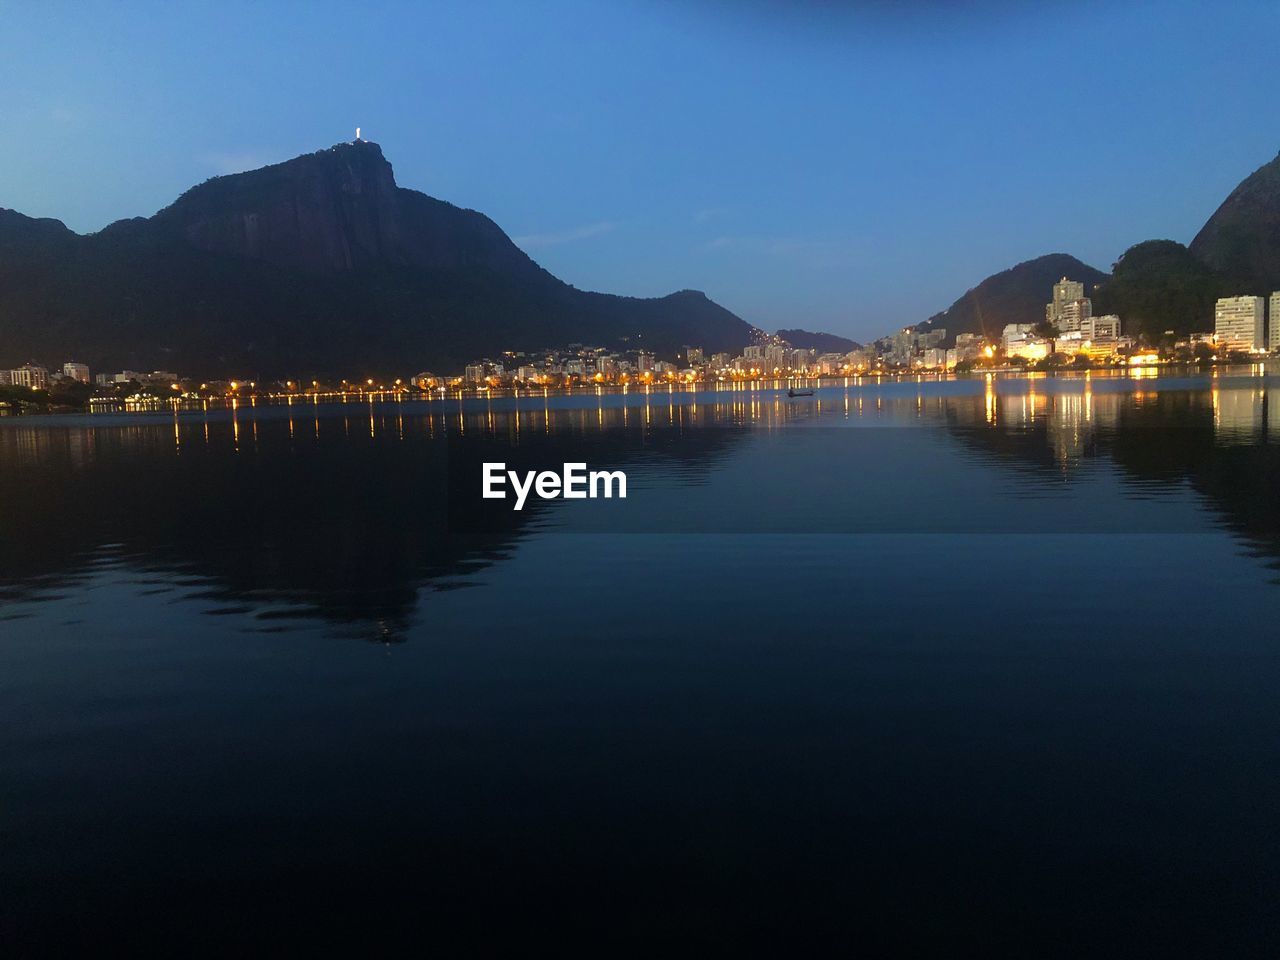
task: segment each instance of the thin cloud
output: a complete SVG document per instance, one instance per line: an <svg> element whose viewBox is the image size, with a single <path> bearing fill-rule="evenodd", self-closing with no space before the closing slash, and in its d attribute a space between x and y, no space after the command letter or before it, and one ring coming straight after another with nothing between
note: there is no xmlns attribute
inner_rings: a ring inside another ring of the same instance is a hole
<svg viewBox="0 0 1280 960"><path fill-rule="evenodd" d="M512 238L518 246L526 249L553 246L572 242L604 234L613 231L617 225L613 222L605 221L580 226L557 232L524 235Z"/></svg>
<svg viewBox="0 0 1280 960"><path fill-rule="evenodd" d="M204 165L220 175L239 173L269 165L276 160L259 153L246 152L244 153L218 153L206 154L199 157L199 161Z"/></svg>
<svg viewBox="0 0 1280 960"><path fill-rule="evenodd" d="M865 254L865 250L852 243L826 239L810 239L791 236L728 235L717 237L702 244L703 250L740 253L808 262L812 266L825 267L845 264L851 259Z"/></svg>

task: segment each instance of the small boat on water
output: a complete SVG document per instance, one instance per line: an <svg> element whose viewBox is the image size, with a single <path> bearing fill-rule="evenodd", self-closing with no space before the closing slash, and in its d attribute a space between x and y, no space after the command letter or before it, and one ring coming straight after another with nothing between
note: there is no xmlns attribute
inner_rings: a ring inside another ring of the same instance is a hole
<svg viewBox="0 0 1280 960"><path fill-rule="evenodd" d="M813 396L814 392L812 389L806 390L797 390L793 388L788 388L788 398L804 397Z"/></svg>

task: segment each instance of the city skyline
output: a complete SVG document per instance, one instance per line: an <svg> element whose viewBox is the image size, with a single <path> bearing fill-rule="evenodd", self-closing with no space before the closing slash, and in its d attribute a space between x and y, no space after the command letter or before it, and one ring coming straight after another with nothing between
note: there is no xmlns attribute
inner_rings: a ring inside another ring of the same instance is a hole
<svg viewBox="0 0 1280 960"><path fill-rule="evenodd" d="M692 286L765 330L804 325L866 340L941 310L983 276L1044 252L1066 251L1104 270L1131 244L1151 235L1187 241L1236 181L1275 154L1264 124L1265 85L1250 82L1266 56L1235 43L1247 19L1252 32L1275 11L1173 3L1158 8L1052 6L1035 16L996 4L940 18L926 36L905 31L901 15L873 5L801 18L766 5L738 15L718 5L679 9L639 4L598 14L561 4L538 16L499 5L480 18L457 10L383 12L339 34L325 10L304 24L278 10L242 11L235 25L201 12L157 15L97 8L10 9L0 76L16 94L22 135L0 146L7 175L0 204L90 232L122 217L149 214L201 178L278 161L352 135L356 126L395 155L400 181L443 199L489 213L539 263L580 288L653 296ZM286 29L294 30L291 58L256 56ZM1063 86L1046 64L1072 62L1079 82ZM189 51L177 37L192 32L208 39L208 50ZM52 63L57 79L37 89L29 79ZM1070 199L1068 213L1050 215L1054 196ZM1218 65L1229 50L1237 69L1225 78ZM101 46L79 42L89 31L111 39ZM242 107L250 93L262 100L250 116ZM609 60L624 45L625 66Z"/></svg>

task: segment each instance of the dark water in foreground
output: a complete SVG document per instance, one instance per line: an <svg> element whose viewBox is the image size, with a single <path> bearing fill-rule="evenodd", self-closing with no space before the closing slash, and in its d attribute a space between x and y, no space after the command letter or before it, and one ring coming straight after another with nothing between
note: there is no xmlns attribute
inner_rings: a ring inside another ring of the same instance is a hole
<svg viewBox="0 0 1280 960"><path fill-rule="evenodd" d="M1196 379L1073 379L860 384L792 402L767 394L608 398L576 410L549 403L268 409L213 417L3 423L0 434L0 940L17 957L56 947L100 951L114 941L176 948L421 945L690 945L801 951L929 947L948 954L1274 956L1280 938L1280 378L1246 375ZM628 500L539 503L518 515L474 499L483 458L544 467L571 459L628 471Z"/></svg>

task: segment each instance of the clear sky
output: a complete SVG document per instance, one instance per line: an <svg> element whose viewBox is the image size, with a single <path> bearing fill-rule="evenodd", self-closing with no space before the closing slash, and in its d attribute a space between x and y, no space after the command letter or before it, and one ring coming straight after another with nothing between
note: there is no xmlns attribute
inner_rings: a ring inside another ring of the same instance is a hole
<svg viewBox="0 0 1280 960"><path fill-rule="evenodd" d="M694 287L766 329L797 325L867 338L930 315L988 274L1039 254L1064 250L1105 269L1132 243L1159 236L1187 242L1236 182L1278 152L1280 3L826 2L614 0L424 4L228 3L191 4L0 2L0 204L89 232L125 216L150 215L196 182L350 140L358 124L394 164L398 183L489 214L546 268L579 287L647 297Z"/></svg>

